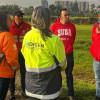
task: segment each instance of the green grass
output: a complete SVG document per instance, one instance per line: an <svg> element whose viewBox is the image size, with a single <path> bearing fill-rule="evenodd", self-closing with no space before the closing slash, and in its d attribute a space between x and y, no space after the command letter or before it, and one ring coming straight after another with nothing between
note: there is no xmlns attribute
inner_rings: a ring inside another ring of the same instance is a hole
<svg viewBox="0 0 100 100"><path fill-rule="evenodd" d="M75 100L95 100L95 83L93 70L92 65L92 58L90 54L89 50L91 43L91 33L92 25L76 25L77 33L77 34L74 47L75 48L74 50L74 54L75 64L73 72L74 77L74 81L75 93L77 99ZM62 72L63 78L63 87L62 96L67 97L67 92L66 81L64 72ZM17 81L17 89L20 90L19 79L19 77L16 78L18 78ZM65 100L64 98L63 100Z"/></svg>
<svg viewBox="0 0 100 100"><path fill-rule="evenodd" d="M75 93L77 100L95 100L95 83L93 70L92 65L92 58L90 54L89 50L91 43L91 33L92 25L76 25L77 32L77 36L75 42L74 49L75 47L74 52L74 54L75 64L73 73L74 77L74 81ZM62 95L67 96L67 92L66 85L65 75L63 75L63 91Z"/></svg>

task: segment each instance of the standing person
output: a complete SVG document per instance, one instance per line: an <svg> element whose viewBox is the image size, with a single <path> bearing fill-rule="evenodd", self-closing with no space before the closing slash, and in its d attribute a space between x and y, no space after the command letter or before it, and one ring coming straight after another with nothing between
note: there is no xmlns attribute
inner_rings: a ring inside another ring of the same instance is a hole
<svg viewBox="0 0 100 100"><path fill-rule="evenodd" d="M31 22L32 20L32 30L27 33L24 38L22 48L22 53L25 59L26 69L26 89L26 93L30 98L27 100L56 100L56 99L60 94L61 87L62 85L61 74L60 69L64 69L66 65L66 58L62 41L56 36L51 34L49 30L50 20L50 16L49 9L47 8L43 8L41 5L40 7L36 7L34 11L33 12ZM57 61L59 62L59 66L61 66L62 67L58 67L55 62Z"/></svg>
<svg viewBox="0 0 100 100"><path fill-rule="evenodd" d="M24 37L25 33L31 29L31 26L27 23L24 21L23 20L23 13L20 11L16 11L15 14L14 19L11 26L10 31L13 35L17 45L18 51L19 49L18 55L20 67L21 81L22 95L25 96L25 71L26 73L25 66L25 62L20 50L21 50L23 37ZM10 91L11 93L10 100L15 100L15 77L11 79L10 86ZM16 76L16 71L15 74Z"/></svg>
<svg viewBox="0 0 100 100"><path fill-rule="evenodd" d="M60 13L60 17L57 19L55 23L51 25L50 30L56 35L60 37L64 44L66 55L67 63L67 67L65 71L67 79L68 93L69 99L71 100L75 100L74 97L74 92L73 81L73 77L72 73L74 65L73 51L73 47L75 39L76 33L75 25L74 24L70 22L69 18L69 14L70 15L68 10L66 8L62 8L64 9L61 9Z"/></svg>
<svg viewBox="0 0 100 100"><path fill-rule="evenodd" d="M98 22L97 22L93 25L92 34L92 44L90 50L91 53L94 59L93 63L93 67L95 75L96 85L96 100L100 100L100 11L99 9L98 16Z"/></svg>
<svg viewBox="0 0 100 100"><path fill-rule="evenodd" d="M11 21L10 17L4 14L1 14L0 12L0 100L5 100L5 99L8 89L10 81L11 80L9 79L14 77L14 70L15 72L17 68L18 70L18 51L12 35L10 35L12 34L8 32L9 30L10 24L11 26Z"/></svg>

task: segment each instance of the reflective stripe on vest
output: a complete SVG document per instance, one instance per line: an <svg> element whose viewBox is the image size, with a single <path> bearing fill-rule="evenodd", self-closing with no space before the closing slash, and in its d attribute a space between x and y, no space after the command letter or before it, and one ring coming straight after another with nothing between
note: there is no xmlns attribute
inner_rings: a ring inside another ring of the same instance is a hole
<svg viewBox="0 0 100 100"><path fill-rule="evenodd" d="M35 67L31 68L27 66L29 65L26 65L26 71L29 72L34 72L38 73L51 71L57 67L55 63L53 66L46 68L33 68Z"/></svg>
<svg viewBox="0 0 100 100"><path fill-rule="evenodd" d="M54 99L58 97L60 95L61 91L61 88L60 90L53 94L49 95L43 95L35 94L31 93L26 90L25 91L28 96L33 97L44 100L46 99L46 100L50 99Z"/></svg>

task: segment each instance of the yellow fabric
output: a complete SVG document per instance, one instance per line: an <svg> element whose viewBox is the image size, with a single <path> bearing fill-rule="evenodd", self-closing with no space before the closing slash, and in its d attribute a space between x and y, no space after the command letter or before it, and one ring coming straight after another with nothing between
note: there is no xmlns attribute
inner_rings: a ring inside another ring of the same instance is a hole
<svg viewBox="0 0 100 100"><path fill-rule="evenodd" d="M35 28L31 28L33 29L26 33L26 34L24 38L21 51L25 59L25 63L28 67L29 68L47 68L52 66L52 64L53 66L55 62L53 56L54 54L56 58L57 58L59 62L60 63L64 62L66 57L65 54L63 43L61 41L57 36L53 35L50 37L46 38L46 40L43 40L41 31Z"/></svg>

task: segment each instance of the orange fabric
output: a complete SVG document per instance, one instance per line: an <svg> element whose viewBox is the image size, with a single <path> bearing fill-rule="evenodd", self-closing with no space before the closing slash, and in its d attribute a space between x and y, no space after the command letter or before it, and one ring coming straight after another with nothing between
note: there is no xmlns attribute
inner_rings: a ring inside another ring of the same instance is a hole
<svg viewBox="0 0 100 100"><path fill-rule="evenodd" d="M0 77L5 78L10 78L14 77L14 72L12 68L13 67L17 67L17 69L19 65L18 62L18 52L15 41L14 40L11 34L12 33L6 32L1 32L0 35L0 52L3 52L5 56L5 57L0 64Z"/></svg>

